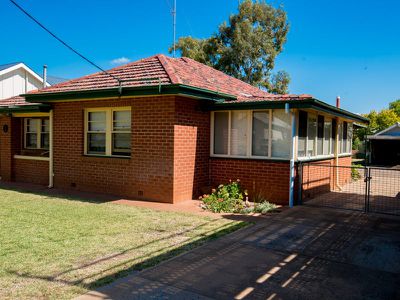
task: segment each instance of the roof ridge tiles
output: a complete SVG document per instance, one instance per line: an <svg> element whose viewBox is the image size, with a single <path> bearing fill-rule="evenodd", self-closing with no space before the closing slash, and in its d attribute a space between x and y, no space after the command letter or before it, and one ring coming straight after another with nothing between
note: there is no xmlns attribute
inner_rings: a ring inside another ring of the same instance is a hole
<svg viewBox="0 0 400 300"><path fill-rule="evenodd" d="M178 75L175 73L177 73L175 68L169 63L167 58L166 56L162 54L158 54L157 57L162 66L170 79L171 83L174 84L181 84L182 82L182 81Z"/></svg>

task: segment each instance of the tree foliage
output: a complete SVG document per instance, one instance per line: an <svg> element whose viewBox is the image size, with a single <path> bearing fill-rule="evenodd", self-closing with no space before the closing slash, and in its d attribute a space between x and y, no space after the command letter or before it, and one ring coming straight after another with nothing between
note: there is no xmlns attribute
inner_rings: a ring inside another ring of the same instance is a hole
<svg viewBox="0 0 400 300"><path fill-rule="evenodd" d="M355 135L360 141L364 140L365 135L371 135L383 130L393 125L397 122L400 122L400 100L396 100L398 101L391 102L388 109L384 109L378 112L374 110L367 114L363 114L364 117L368 118L370 122L367 128L361 128L356 131Z"/></svg>
<svg viewBox="0 0 400 300"><path fill-rule="evenodd" d="M400 99L397 100L390 103L389 104L389 109L394 110L397 115L400 116Z"/></svg>
<svg viewBox="0 0 400 300"><path fill-rule="evenodd" d="M254 2L250 0L245 0L240 4L238 13L230 16L228 24L225 22L219 26L218 31L210 37L205 39L199 39L191 37L183 37L179 39L176 45L176 49L180 51L182 55L213 67L230 75L253 85L265 88L272 93L287 93L290 77L286 72L280 71L273 75L271 74L277 55L282 52L286 39L289 28L286 13L281 7L275 8L264 1L260 1Z"/></svg>

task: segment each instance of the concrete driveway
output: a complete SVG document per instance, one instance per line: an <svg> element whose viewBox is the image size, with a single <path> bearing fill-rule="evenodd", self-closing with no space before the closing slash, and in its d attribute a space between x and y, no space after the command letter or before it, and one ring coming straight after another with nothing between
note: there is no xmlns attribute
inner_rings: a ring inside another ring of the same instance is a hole
<svg viewBox="0 0 400 300"><path fill-rule="evenodd" d="M400 299L400 218L366 215L359 212L299 206L267 218L241 230L163 263L153 268L128 276L98 290L79 297L79 299L342 299Z"/></svg>

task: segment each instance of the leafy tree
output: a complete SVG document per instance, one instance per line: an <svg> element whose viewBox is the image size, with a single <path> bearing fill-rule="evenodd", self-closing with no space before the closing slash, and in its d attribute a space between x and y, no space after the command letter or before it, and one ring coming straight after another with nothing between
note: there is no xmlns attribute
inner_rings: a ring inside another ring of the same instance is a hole
<svg viewBox="0 0 400 300"><path fill-rule="evenodd" d="M374 110L367 114L363 114L364 117L368 118L370 122L367 128L361 128L355 131L355 136L354 140L364 141L365 135L370 135L385 129L391 126L397 122L400 122L400 114L395 109L400 107L400 100L389 103L389 109L384 109L378 112Z"/></svg>
<svg viewBox="0 0 400 300"><path fill-rule="evenodd" d="M397 100L390 103L389 104L389 108L395 111L395 112L400 118L400 99Z"/></svg>
<svg viewBox="0 0 400 300"><path fill-rule="evenodd" d="M245 0L240 4L238 14L231 15L228 23L225 22L219 26L218 31L209 38L203 39L198 39L190 37L183 37L179 39L176 45L176 49L180 51L182 56L186 56L217 69L253 85L265 88L270 92L275 93L287 93L290 76L285 71L280 71L274 75L271 75L271 71L274 67L275 60L277 55L282 52L286 39L289 28L286 13L281 7L275 8L264 1L260 1L254 2L250 0Z"/></svg>

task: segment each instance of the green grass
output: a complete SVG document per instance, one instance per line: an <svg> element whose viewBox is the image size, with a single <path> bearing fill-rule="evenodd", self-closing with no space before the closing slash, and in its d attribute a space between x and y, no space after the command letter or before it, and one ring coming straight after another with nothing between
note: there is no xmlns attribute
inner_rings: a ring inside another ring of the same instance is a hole
<svg viewBox="0 0 400 300"><path fill-rule="evenodd" d="M183 213L163 212L143 208L107 203L97 203L0 189L0 299L48 298L53 299L69 299L101 285L105 284L134 270L140 270L195 247L210 239L215 238L242 227L246 223Z"/></svg>

